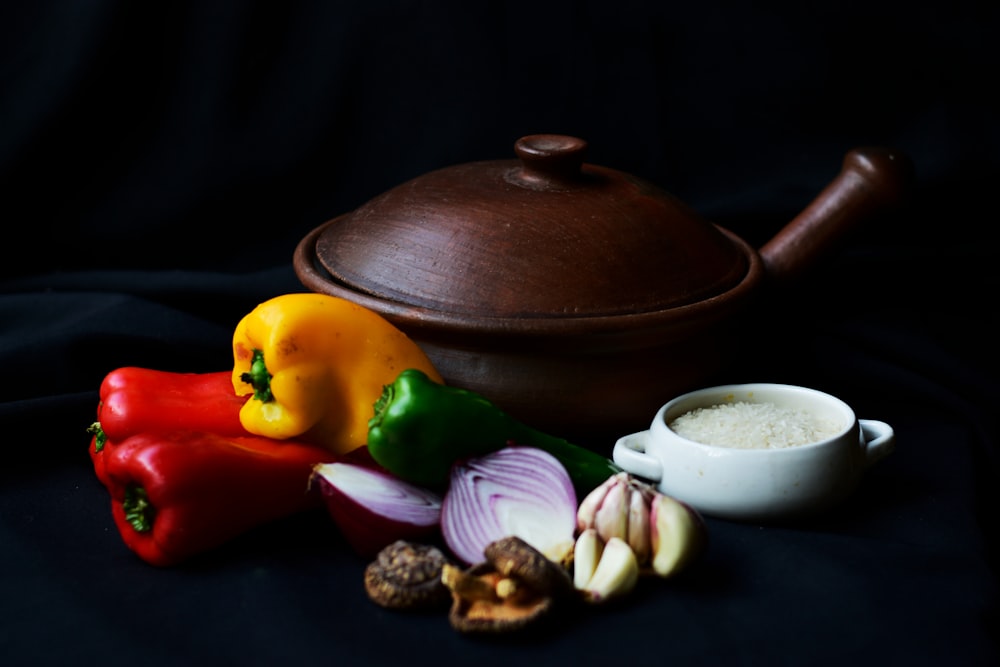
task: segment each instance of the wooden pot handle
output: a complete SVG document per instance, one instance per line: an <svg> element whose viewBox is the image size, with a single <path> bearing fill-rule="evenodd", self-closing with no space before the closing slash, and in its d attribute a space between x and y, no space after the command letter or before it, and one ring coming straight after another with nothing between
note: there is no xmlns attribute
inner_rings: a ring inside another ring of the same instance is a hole
<svg viewBox="0 0 1000 667"><path fill-rule="evenodd" d="M913 165L908 157L892 149L880 147L853 148L845 157L841 172L819 195L815 200L760 249L766 273L770 279L782 282L788 281L813 264L848 232L878 213L898 205L906 198L913 178Z"/></svg>

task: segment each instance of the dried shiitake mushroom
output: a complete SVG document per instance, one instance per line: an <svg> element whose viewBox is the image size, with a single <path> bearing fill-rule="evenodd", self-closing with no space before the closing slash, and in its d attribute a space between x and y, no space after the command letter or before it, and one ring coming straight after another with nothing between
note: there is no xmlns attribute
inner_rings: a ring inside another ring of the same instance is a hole
<svg viewBox="0 0 1000 667"><path fill-rule="evenodd" d="M442 571L448 560L441 550L436 547L399 540L382 549L366 568L364 574L364 583L367 594L376 604L391 609L428 610L446 607L452 595L442 580Z"/></svg>
<svg viewBox="0 0 1000 667"><path fill-rule="evenodd" d="M449 618L451 625L460 632L493 634L516 631L535 624L548 617L559 600L570 598L574 589L567 571L519 538L507 537L489 544L484 553L486 561L463 571L456 566L447 564L443 567L442 580L451 592L452 602Z"/></svg>

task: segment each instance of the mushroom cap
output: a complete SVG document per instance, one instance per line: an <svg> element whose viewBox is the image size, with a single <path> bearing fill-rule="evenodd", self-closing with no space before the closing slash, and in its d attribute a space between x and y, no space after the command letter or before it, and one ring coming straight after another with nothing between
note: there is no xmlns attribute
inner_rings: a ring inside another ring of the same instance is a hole
<svg viewBox="0 0 1000 667"><path fill-rule="evenodd" d="M566 570L517 537L508 537L491 543L484 551L487 560L463 572L453 567L448 569L445 581L452 593L452 604L449 617L452 627L463 633L498 634L519 631L548 618L560 599L573 590L572 582Z"/></svg>
<svg viewBox="0 0 1000 667"><path fill-rule="evenodd" d="M513 577L526 583L533 589L544 595L555 597L561 596L574 590L572 581L566 569L541 553L519 537L509 536L489 544L484 551L486 557L496 570L506 577Z"/></svg>
<svg viewBox="0 0 1000 667"><path fill-rule="evenodd" d="M381 550L374 561L367 566L364 573L364 583L367 594L378 605L392 609L433 609L447 606L451 596L449 590L442 581L441 576L444 565L449 561L438 547L399 540Z"/></svg>
<svg viewBox="0 0 1000 667"><path fill-rule="evenodd" d="M496 595L484 596L475 594L471 595L453 590L452 595L453 600L449 615L449 620L453 628L463 633L478 634L504 634L521 630L534 625L549 615L555 602L552 597L534 592L529 596L519 595L516 600L502 598ZM487 582L487 586L492 587L503 577L495 569L492 564L483 562L463 572L463 576ZM479 586L469 585L467 589L479 589Z"/></svg>

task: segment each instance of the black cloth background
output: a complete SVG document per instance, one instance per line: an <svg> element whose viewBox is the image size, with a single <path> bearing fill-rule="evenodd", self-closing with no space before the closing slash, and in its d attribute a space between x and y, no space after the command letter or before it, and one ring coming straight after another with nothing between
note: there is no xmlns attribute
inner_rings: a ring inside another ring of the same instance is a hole
<svg viewBox="0 0 1000 667"><path fill-rule="evenodd" d="M997 357L996 184L998 156L996 9L968 0L947 3L537 2L59 2L44 0L0 7L0 215L5 233L0 271L0 420L4 434L0 481L0 660L5 664L359 664L657 662L674 665L997 664ZM712 220L759 244L778 230L836 175L845 152L857 145L891 145L913 158L916 177L911 203L861 229L755 318L752 351L719 380L794 382L830 391L852 404L860 417L885 420L897 430L897 452L871 470L848 504L822 517L778 526L708 520L712 543L702 562L679 579L646 584L627 603L569 619L544 638L484 643L456 635L441 616L406 616L381 610L365 599L362 566L323 514L309 514L267 526L185 566L157 570L124 548L86 453L100 380L111 369L129 364L183 372L227 369L231 330L242 315L270 296L301 290L290 263L294 246L307 231L403 181L437 167L481 159L509 158L516 138L541 131L574 134L590 141L589 159L657 182Z"/></svg>

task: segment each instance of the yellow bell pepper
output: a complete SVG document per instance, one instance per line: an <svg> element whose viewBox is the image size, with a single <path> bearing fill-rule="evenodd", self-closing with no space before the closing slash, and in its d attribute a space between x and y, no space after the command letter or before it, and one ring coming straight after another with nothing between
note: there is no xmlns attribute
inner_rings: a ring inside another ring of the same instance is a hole
<svg viewBox="0 0 1000 667"><path fill-rule="evenodd" d="M278 296L259 305L239 322L233 337L234 366L231 380L237 395L254 394L240 410L240 420L247 432L278 439L295 438L320 445L340 455L366 444L369 420L385 385L390 385L405 368L420 368L439 384L444 382L421 348L380 314L347 300L316 293L293 293Z"/></svg>

